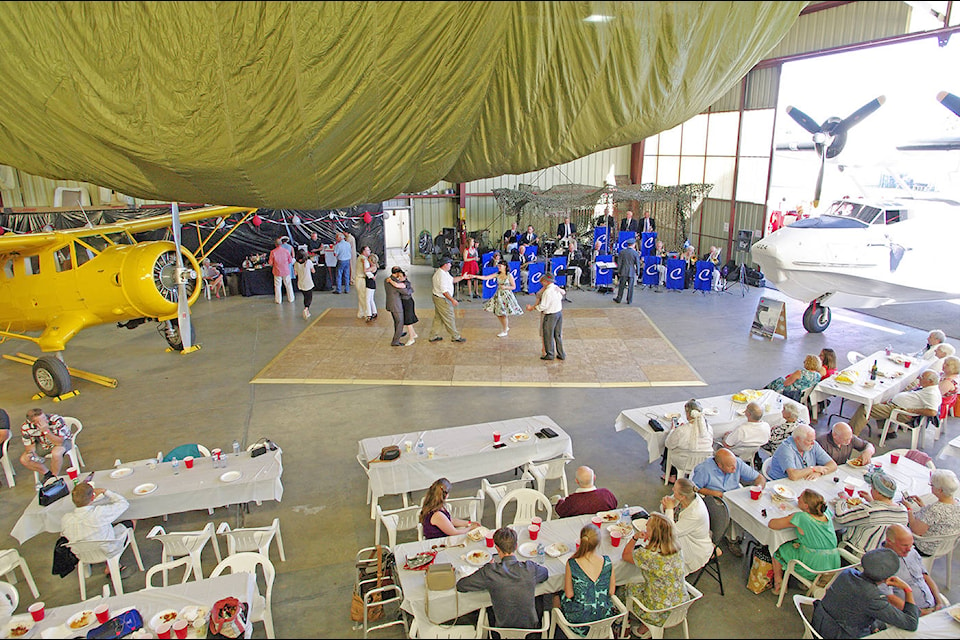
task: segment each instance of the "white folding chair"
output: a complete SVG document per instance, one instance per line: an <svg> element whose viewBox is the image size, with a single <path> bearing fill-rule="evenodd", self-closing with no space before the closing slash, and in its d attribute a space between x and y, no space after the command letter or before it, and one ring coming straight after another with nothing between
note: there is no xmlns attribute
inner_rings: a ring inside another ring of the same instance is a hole
<svg viewBox="0 0 960 640"><path fill-rule="evenodd" d="M685 580L684 585L689 599L677 605L659 610L650 610L641 602L633 596L628 597L627 608L639 618L641 613L668 613L667 617L661 626L656 626L644 621L650 631L653 638L664 638L664 629L674 627L682 624L685 638L690 638L687 620L687 613L692 604L701 598L703 594Z"/></svg>
<svg viewBox="0 0 960 640"><path fill-rule="evenodd" d="M422 619L418 616L414 615L410 625L408 637L412 639L426 638L435 639L464 639L468 638L472 639L477 637L477 628L473 626L457 624L444 626L445 625L437 625Z"/></svg>
<svg viewBox="0 0 960 640"><path fill-rule="evenodd" d="M6 582L0 582L0 619L4 619L5 616L12 616L16 610L19 604L19 595L17 589L13 585Z"/></svg>
<svg viewBox="0 0 960 640"><path fill-rule="evenodd" d="M542 622L540 628L528 629L524 629L500 627L492 627L487 624L486 607L480 610L477 628L477 638L489 638L491 632L496 632L500 638L507 639L521 639L526 638L528 634L540 633L541 638L545 637L550 628L550 612L544 611L542 615Z"/></svg>
<svg viewBox="0 0 960 640"><path fill-rule="evenodd" d="M3 469L8 487L11 488L15 486L15 478L16 472L10 458L8 446L12 438L12 430L8 430L7 437L2 444L2 458L0 458L0 465Z"/></svg>
<svg viewBox="0 0 960 640"><path fill-rule="evenodd" d="M615 594L611 594L611 601L617 613L611 616L593 622L583 623L571 623L567 621L561 609L555 607L552 611L552 619L549 638L558 638L556 630L559 626L566 638L622 638L627 637L627 628L628 610ZM619 625L619 629L615 630L614 625Z"/></svg>
<svg viewBox="0 0 960 640"><path fill-rule="evenodd" d="M116 540L92 540L75 542L66 544L80 560L77 568L79 579L81 600L87 600L85 581L87 576L90 572L90 566L95 564L106 563L109 568L111 580L116 594L120 596L124 593L121 580L120 569L120 558L125 549L129 546L133 552L140 571L144 568L132 528L125 528L125 533Z"/></svg>
<svg viewBox="0 0 960 640"><path fill-rule="evenodd" d="M213 570L210 577L217 577L224 573L238 573L242 572L257 575L257 566L261 567L266 587L266 595L258 595L252 605L249 618L252 623L259 622L264 623L267 638L275 638L272 616L272 591L275 578L275 568L268 558L264 554L253 552L241 552L227 556Z"/></svg>
<svg viewBox="0 0 960 640"><path fill-rule="evenodd" d="M524 471L521 477L517 479L499 483L491 483L485 478L481 479L481 489L490 500L495 510L499 505L503 498L511 491L521 488L527 488L531 487L535 479L529 472ZM482 512L479 514L482 519Z"/></svg>
<svg viewBox="0 0 960 640"><path fill-rule="evenodd" d="M207 543L211 541L218 564L222 559L220 549L215 533L213 522L206 524L202 530L178 532L166 532L162 526L157 525L147 534L146 538L156 540L162 544L161 563L166 563L172 560L186 556L190 560L191 571L196 581L204 579L201 563L201 553ZM167 572L163 571L162 585L167 587Z"/></svg>
<svg viewBox="0 0 960 640"><path fill-rule="evenodd" d="M5 575L9 583L17 584L15 569L19 567L34 597L39 599L39 591L35 583L29 568L26 562L16 549L8 549L0 551L0 575Z"/></svg>
<svg viewBox="0 0 960 640"><path fill-rule="evenodd" d="M816 598L795 594L793 598L797 611L803 623L805 631L802 637L806 640L822 640L822 636L813 628L810 619L812 616L813 605L816 600ZM803 610L804 607L809 607L810 611L809 617Z"/></svg>
<svg viewBox="0 0 960 640"><path fill-rule="evenodd" d="M162 586L167 587L167 578L168 572L182 567L184 572L180 584L186 583L194 573L192 562L190 556L184 556L174 560L163 562L154 565L147 570L145 581L145 589L159 588L152 583L153 576L162 572Z"/></svg>
<svg viewBox="0 0 960 640"><path fill-rule="evenodd" d="M279 518L275 518L269 527L250 527L235 529L231 529L227 522L221 523L217 530L217 534L226 536L228 555L233 555L239 552L252 551L260 552L265 558L269 558L269 547L272 540L276 539L278 549L281 561L285 561L285 555L280 528Z"/></svg>
<svg viewBox="0 0 960 640"><path fill-rule="evenodd" d="M769 471L772 461L772 456L767 458L763 462L761 466L761 472L764 477L768 480L770 480Z"/></svg>
<svg viewBox="0 0 960 640"><path fill-rule="evenodd" d="M567 479L565 473L565 466L574 458L571 456L564 455L547 461L529 462L523 468L535 478L537 490L546 495L545 485L548 480L559 480L561 493L564 498L569 496L569 491Z"/></svg>
<svg viewBox="0 0 960 640"><path fill-rule="evenodd" d="M452 517L476 522L480 522L483 512L485 499L483 490L479 490L475 496L455 498L447 498L445 504L451 516Z"/></svg>
<svg viewBox="0 0 960 640"><path fill-rule="evenodd" d="M497 529L501 528L503 511L511 502L516 502L516 512L513 523L514 525L525 524L530 524L532 518L536 516L539 507L545 512L544 520L550 521L552 514L552 506L549 499L543 494L535 489L521 488L507 493L497 506L495 523Z"/></svg>
<svg viewBox="0 0 960 640"><path fill-rule="evenodd" d="M74 466L79 471L82 469L84 462L77 443L77 438L83 428L82 423L74 417L62 416L63 420L71 432L72 448L65 453L65 457L70 459L70 464L64 463L65 466L61 469L61 473L65 473L67 466ZM40 483L42 480L39 473L34 470L35 483ZM45 455L45 459L52 459L52 453ZM6 452L3 458L6 459Z"/></svg>
<svg viewBox="0 0 960 640"><path fill-rule="evenodd" d="M831 570L815 571L798 559L793 559L788 562L783 578L777 603L777 607L781 607L785 595L787 591L790 578L794 578L806 587L805 595L815 598L822 598L827 589L841 572L850 567L842 566ZM840 551L848 561L852 561L850 566L859 567L859 560L854 556L845 550ZM799 568L813 575L812 579L806 577L800 573Z"/></svg>
<svg viewBox="0 0 960 640"><path fill-rule="evenodd" d="M924 415L921 419L915 422L917 414L910 413L900 408L894 408L890 415L884 423L879 442L879 447L883 449L886 438L892 427L895 432L899 427L911 432L911 449L916 449L923 429L926 427L927 419Z"/></svg>
<svg viewBox="0 0 960 640"><path fill-rule="evenodd" d="M666 472L664 475L664 485L669 484L669 478L671 474L671 467L676 468L677 472L676 476L678 479L692 474L695 467L706 459L711 458L714 454L713 450L700 452L692 451L678 451L667 448Z"/></svg>
<svg viewBox="0 0 960 640"><path fill-rule="evenodd" d="M381 525L387 530L388 538L388 547L393 548L397 544L397 531L407 531L416 530L417 540L423 540L423 529L419 519L420 505L385 511L378 505L376 505L376 523L375 544L380 546L381 534Z"/></svg>
<svg viewBox="0 0 960 640"><path fill-rule="evenodd" d="M937 544L936 548L930 556L921 556L923 565L932 578L932 568L935 560L942 557L946 557L946 581L945 586L947 591L950 590L952 571L953 554L955 549L960 542L960 538L955 534L947 534L949 535L931 536L914 536L915 544L918 542L932 542Z"/></svg>

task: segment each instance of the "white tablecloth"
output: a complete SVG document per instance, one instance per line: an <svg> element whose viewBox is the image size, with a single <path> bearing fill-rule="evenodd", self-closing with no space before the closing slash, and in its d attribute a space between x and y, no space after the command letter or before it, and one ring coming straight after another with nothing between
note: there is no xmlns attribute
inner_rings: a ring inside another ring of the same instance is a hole
<svg viewBox="0 0 960 640"><path fill-rule="evenodd" d="M453 483L485 477L513 469L531 461L548 460L562 455L573 456L571 438L547 415L522 418L426 431L423 437L426 447L435 447L434 458L403 451L405 439L415 443L420 432L368 438L359 442L359 453L362 460L371 461L378 459L382 448L389 445L401 446L401 457L387 462L369 462L369 487L372 493L374 506L380 496L401 494L411 491L426 489L439 478L445 477ZM548 426L558 435L553 438L538 438L532 434ZM498 430L506 446L494 450L492 433ZM529 434L529 440L515 443L510 437L519 433Z"/></svg>
<svg viewBox="0 0 960 640"><path fill-rule="evenodd" d="M847 479L851 479L858 485L857 489L867 489L863 479L865 468L845 464L840 466L836 472L813 481L792 481L785 479L769 482L759 501L751 500L749 486L724 493L724 500L730 513L732 520L773 551L782 544L796 538L796 529L791 527L779 530L770 529L766 524L771 518L784 516L799 511L796 500L786 502L774 501L772 485L783 484L791 488L798 495L806 488L812 488L821 493L829 502L837 497ZM890 462L889 453L871 460L881 463L883 471L897 481L898 491L894 499L899 502L904 492L910 495L923 496L929 493L930 469L902 456L895 465ZM762 516L761 509L766 509L767 517ZM833 478L840 478L837 483Z"/></svg>
<svg viewBox="0 0 960 640"><path fill-rule="evenodd" d="M252 607L255 599L259 594L255 576L248 573L236 573L166 587L143 590L104 599L96 598L84 602L47 609L44 619L37 624L37 629L32 632L31 637L54 638L85 637L87 632L97 627L97 623L81 630L70 630L66 624L72 615L85 610L91 610L99 604L108 604L112 617L124 609L135 608L141 613L144 627L151 632L151 638L155 635L149 625L153 616L167 609L179 610L188 605L202 606L209 610L214 603L223 598L232 596ZM251 638L253 624L248 624L245 637Z"/></svg>
<svg viewBox="0 0 960 640"><path fill-rule="evenodd" d="M945 445L941 450L936 458L954 457L960 458L960 436L957 436Z"/></svg>
<svg viewBox="0 0 960 640"><path fill-rule="evenodd" d="M948 608L919 618L918 630L914 632L907 631L892 626L883 631L866 636L868 638L914 638L937 639L950 639L954 640L960 636L960 624L950 616ZM958 604L950 608L956 609Z"/></svg>
<svg viewBox="0 0 960 640"><path fill-rule="evenodd" d="M467 543L465 547L445 548L438 552L435 563L454 563L458 579L476 569L464 559L467 553L479 549L494 551L486 548L484 540L473 542L462 535L452 537L414 542L396 545L395 552L399 578L404 597L402 609L425 620L425 587L423 570L406 570L402 568L407 557L429 549L434 545ZM538 539L546 547L555 542L564 542L570 548L569 552L557 558L547 556L544 565L549 571L548 580L537 587L536 594L554 593L562 590L566 563L575 550L581 528L591 520L593 514L553 520L542 524ZM453 614L456 610L462 615L491 605L488 591L461 593L456 595L459 601L458 609L454 609L455 595L451 592L432 592L431 597L431 612L433 619L439 621L442 613ZM614 548L610 541L610 535L604 524L598 553L610 556L618 585L626 584L640 575L640 571L634 564L622 562L622 546ZM525 527L512 527L518 531L518 548L530 541L529 534ZM517 553L517 559L525 560L529 558ZM636 512L640 508L633 507L630 512Z"/></svg>
<svg viewBox="0 0 960 640"><path fill-rule="evenodd" d="M686 401L670 403L627 410L620 413L615 422L616 431L632 429L641 435L647 443L648 462L652 463L660 458L664 451L664 443L672 421L664 417L669 413L678 413L685 421L684 405ZM715 440L719 442L723 436L747 421L741 413L747 404L732 402L732 394L724 395L698 399L707 414L715 409L718 414L705 416L713 431ZM774 426L784 423L781 413L782 403L791 402L799 406L799 413L802 420L809 423L809 413L807 408L772 390L764 389L760 398L756 401L764 410L763 420ZM655 417L666 429L662 432L655 432L649 425L650 417Z"/></svg>
<svg viewBox="0 0 960 640"><path fill-rule="evenodd" d="M156 460L144 460L121 465L133 469L133 474L115 479L109 477L113 469L95 472L94 483L98 488L109 489L125 497L131 504L121 519L138 519L254 501L258 504L264 500L281 500L283 492L281 450L252 458L244 451L238 457L226 456L227 468L214 468L211 457L196 458L193 469L186 469L181 461L179 475L173 475L171 463L164 463L150 467ZM42 532L60 533L61 516L75 507L68 495L47 507L40 507L34 495L10 534L21 543ZM135 495L132 490L144 483L157 484L157 490L145 495ZM229 471L241 471L240 479L230 482L222 482L220 476Z"/></svg>
<svg viewBox="0 0 960 640"><path fill-rule="evenodd" d="M889 358L882 350L871 354L856 363L838 371L857 371L856 384L849 385L836 382L836 375L821 381L810 394L810 401L813 406L834 396L843 398L863 405L868 415L873 405L888 401L917 379L922 372L933 362L914 357L909 358L912 363L908 369L891 358L905 358L900 354L892 354ZM875 360L878 366L878 375L875 387L865 388L862 383L869 381L869 374Z"/></svg>

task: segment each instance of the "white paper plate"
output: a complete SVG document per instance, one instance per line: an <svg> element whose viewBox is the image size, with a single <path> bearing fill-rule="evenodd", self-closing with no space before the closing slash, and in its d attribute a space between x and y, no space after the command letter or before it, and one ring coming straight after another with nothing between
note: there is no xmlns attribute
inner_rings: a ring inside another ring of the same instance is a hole
<svg viewBox="0 0 960 640"><path fill-rule="evenodd" d="M466 535L467 538L473 541L478 541L483 540L490 531L490 530L483 526L480 526L469 531Z"/></svg>
<svg viewBox="0 0 960 640"><path fill-rule="evenodd" d="M4 634L4 638L19 638L28 637L36 624L30 614L21 614L11 618L3 630ZM17 635L13 635L14 630L19 628L26 628L26 631Z"/></svg>
<svg viewBox="0 0 960 640"><path fill-rule="evenodd" d="M525 432L519 432L514 434L509 438L514 442L524 442L530 440L530 434Z"/></svg>
<svg viewBox="0 0 960 640"><path fill-rule="evenodd" d="M947 610L949 614L952 618L958 622L960 622L960 605L956 605L958 606L954 606Z"/></svg>
<svg viewBox="0 0 960 640"><path fill-rule="evenodd" d="M719 414L719 409L716 407L708 407L703 410L703 415L708 416L715 416Z"/></svg>
<svg viewBox="0 0 960 640"><path fill-rule="evenodd" d="M621 538L627 538L633 534L633 529L632 525L625 525L621 523L614 524L607 525L607 531L612 534L615 530L621 534Z"/></svg>
<svg viewBox="0 0 960 640"><path fill-rule="evenodd" d="M465 561L470 564L476 566L481 566L490 561L492 557L490 553L485 550L475 550L468 553L464 556Z"/></svg>
<svg viewBox="0 0 960 640"><path fill-rule="evenodd" d="M164 622L168 622L172 624L176 619L178 615L177 611L173 609L165 609L154 615L150 620L149 627L155 631L158 626Z"/></svg>
<svg viewBox="0 0 960 640"><path fill-rule="evenodd" d="M178 614L178 618L183 619L191 623L192 623L199 619L205 619L209 611L206 607L194 605L188 605L183 607Z"/></svg>
<svg viewBox="0 0 960 640"><path fill-rule="evenodd" d="M638 518L632 521L633 526L637 531L638 533L642 533L646 530L646 526L648 519L646 518Z"/></svg>
<svg viewBox="0 0 960 640"><path fill-rule="evenodd" d="M565 543L559 542L550 545L545 548L545 553L550 556L556 558L570 552L571 550L570 546Z"/></svg>
<svg viewBox="0 0 960 640"><path fill-rule="evenodd" d="M145 484L138 485L133 491L134 494L139 496L146 495L151 493L157 489L157 485L153 483L143 483Z"/></svg>
<svg viewBox="0 0 960 640"><path fill-rule="evenodd" d="M109 474L111 478L116 479L125 477L130 475L134 472L132 468L125 467L121 467L116 469Z"/></svg>
<svg viewBox="0 0 960 640"><path fill-rule="evenodd" d="M784 499L790 500L796 498L797 496L796 492L791 488L785 485L781 484L774 484L772 488L776 495Z"/></svg>
<svg viewBox="0 0 960 640"><path fill-rule="evenodd" d="M517 552L521 555L528 558L533 558L537 556L537 548L538 542L534 541L530 541L519 545Z"/></svg>
<svg viewBox="0 0 960 640"><path fill-rule="evenodd" d="M81 610L70 617L65 624L66 628L70 631L77 631L89 627L97 622L96 616L92 610Z"/></svg>
<svg viewBox="0 0 960 640"><path fill-rule="evenodd" d="M233 482L239 479L242 475L240 471L234 471L236 470L223 473L220 477L220 481L227 483Z"/></svg>
<svg viewBox="0 0 960 640"><path fill-rule="evenodd" d="M612 511L599 512L595 515L602 519L603 523L607 524L617 522L621 519L621 512L617 510L610 510Z"/></svg>

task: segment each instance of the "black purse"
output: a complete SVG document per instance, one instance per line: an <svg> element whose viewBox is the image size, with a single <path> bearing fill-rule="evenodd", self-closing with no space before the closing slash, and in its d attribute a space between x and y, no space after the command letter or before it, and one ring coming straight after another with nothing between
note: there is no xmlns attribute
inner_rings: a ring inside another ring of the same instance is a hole
<svg viewBox="0 0 960 640"><path fill-rule="evenodd" d="M651 428L652 429L657 432L663 432L664 428L660 422L656 419L650 418L648 423Z"/></svg>
<svg viewBox="0 0 960 640"><path fill-rule="evenodd" d="M68 495L71 492L63 478L59 478L55 481L42 485L39 491L38 498L40 506L45 507Z"/></svg>

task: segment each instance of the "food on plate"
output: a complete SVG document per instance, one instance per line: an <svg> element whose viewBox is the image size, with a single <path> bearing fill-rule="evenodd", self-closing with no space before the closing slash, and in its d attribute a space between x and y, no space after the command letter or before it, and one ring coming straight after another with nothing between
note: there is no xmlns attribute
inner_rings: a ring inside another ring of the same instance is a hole
<svg viewBox="0 0 960 640"><path fill-rule="evenodd" d="M479 541L485 538L489 531L486 527L481 526L471 530L466 534L467 538L473 541Z"/></svg>
<svg viewBox="0 0 960 640"><path fill-rule="evenodd" d="M407 558L406 565L409 568L418 568L430 563L435 556L433 553L427 552L423 552Z"/></svg>
<svg viewBox="0 0 960 640"><path fill-rule="evenodd" d="M607 529L611 534L615 531L619 532L622 538L627 538L633 535L633 526L632 522L630 523L620 523L612 524L607 527Z"/></svg>
<svg viewBox="0 0 960 640"><path fill-rule="evenodd" d="M518 547L517 552L521 555L528 558L533 558L537 556L537 542L530 541L522 544Z"/></svg>
<svg viewBox="0 0 960 640"><path fill-rule="evenodd" d="M837 374L836 381L842 384L854 384L859 377L859 373L855 370L844 370Z"/></svg>
<svg viewBox="0 0 960 640"><path fill-rule="evenodd" d="M24 636L32 629L33 625L32 621L24 620L16 623L12 623L8 628L8 637L12 638L16 638Z"/></svg>
<svg viewBox="0 0 960 640"><path fill-rule="evenodd" d="M948 613L958 622L960 622L960 605L948 609Z"/></svg>
<svg viewBox="0 0 960 640"><path fill-rule="evenodd" d="M719 414L719 409L716 407L708 407L704 409L703 414L707 416L715 416Z"/></svg>
<svg viewBox="0 0 960 640"><path fill-rule="evenodd" d="M68 621L69 628L76 630L90 625L95 619L93 611L89 610L85 610L71 617Z"/></svg>
<svg viewBox="0 0 960 640"><path fill-rule="evenodd" d="M732 401L740 403L745 403L756 400L762 396L762 392L751 389L746 389L732 395Z"/></svg>
<svg viewBox="0 0 960 640"><path fill-rule="evenodd" d="M530 434L525 432L519 432L512 435L511 439L516 442L528 441L530 438Z"/></svg>
<svg viewBox="0 0 960 640"><path fill-rule="evenodd" d="M848 460L848 464L855 467L859 467L864 465L864 462L859 458L852 458Z"/></svg>
<svg viewBox="0 0 960 640"><path fill-rule="evenodd" d="M604 512L598 512L596 515L605 523L619 522L621 516L620 512L615 510Z"/></svg>
<svg viewBox="0 0 960 640"><path fill-rule="evenodd" d="M786 485L780 484L773 485L774 496L784 500L791 500L796 498L797 496L794 490Z"/></svg>
<svg viewBox="0 0 960 640"><path fill-rule="evenodd" d="M486 563L491 557L489 553L484 550L474 550L466 555L467 562L474 565L478 565Z"/></svg>
<svg viewBox="0 0 960 640"><path fill-rule="evenodd" d="M162 623L171 623L177 619L178 613L173 610L159 614L159 618Z"/></svg>
<svg viewBox="0 0 960 640"><path fill-rule="evenodd" d="M548 546L545 550L547 554L553 557L557 557L566 553L569 552L570 548L567 544L560 542L554 543Z"/></svg>
<svg viewBox="0 0 960 640"><path fill-rule="evenodd" d="M859 497L853 496L855 497L849 497L846 501L848 505L853 506L858 506L863 503L863 499Z"/></svg>

